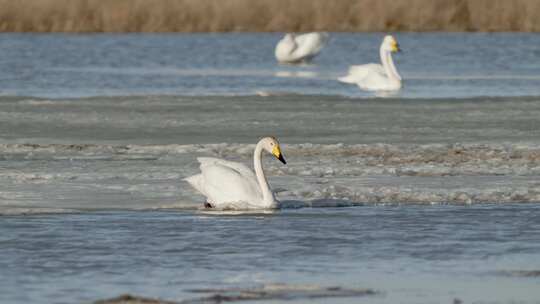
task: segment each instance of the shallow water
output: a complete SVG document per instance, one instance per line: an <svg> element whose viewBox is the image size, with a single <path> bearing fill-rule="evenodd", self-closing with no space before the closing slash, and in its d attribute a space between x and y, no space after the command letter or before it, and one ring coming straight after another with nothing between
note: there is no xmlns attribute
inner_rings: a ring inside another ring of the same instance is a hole
<svg viewBox="0 0 540 304"><path fill-rule="evenodd" d="M0 39L0 265L0 303L81 303L130 293L177 301L196 299L206 296L189 290L223 288L223 293L264 288L314 286L319 296L328 286L351 290L367 288L377 294L315 299L307 290L283 293L295 302L450 303L456 298L468 303L539 303L538 286L540 218L540 119L540 34L396 34L405 52L394 59L406 82L403 91L392 96L377 96L334 81L350 64L377 61L377 46L383 34L334 34L327 49L309 66L279 66L273 60L273 46L279 34L92 35L65 35L1 34ZM180 179L198 172L197 156L221 157L250 165L254 143L265 134L279 137L287 166L266 156L263 163L284 209L270 214L227 214L198 211L204 199ZM269 302L280 302L284 298L264 298Z"/></svg>
<svg viewBox="0 0 540 304"><path fill-rule="evenodd" d="M174 300L199 297L187 289L249 287L272 283L303 284L352 288L370 288L385 293L361 298L365 303L451 303L455 297L468 302L505 303L516 301L523 303L539 303L538 277L513 277L502 275L503 271L540 269L538 255L540 240L540 210L537 205L517 204L513 205L447 206L368 206L361 207L283 210L273 215L228 216L194 212L112 212L5 217L0 222L2 232L2 302L40 302L73 303L115 296L126 292ZM355 303L359 299L345 298L339 302ZM298 302L310 302L299 298Z"/></svg>
<svg viewBox="0 0 540 304"><path fill-rule="evenodd" d="M328 45L312 64L300 66L277 65L274 56L274 46L282 35L277 33L229 34L117 34L83 35L61 34L0 34L0 78L2 82L0 94L10 96L73 97L115 95L250 95L260 92L285 92L302 94L368 97L374 94L361 92L357 87L338 83L335 79L345 73L349 65L379 62L378 48L383 37L382 33L365 34L339 33L332 34ZM540 94L538 69L540 69L540 35L522 33L482 33L472 34L450 33L396 33L396 37L404 52L394 56L398 69L405 80L405 88L397 97L416 98L465 98L473 96L536 96Z"/></svg>

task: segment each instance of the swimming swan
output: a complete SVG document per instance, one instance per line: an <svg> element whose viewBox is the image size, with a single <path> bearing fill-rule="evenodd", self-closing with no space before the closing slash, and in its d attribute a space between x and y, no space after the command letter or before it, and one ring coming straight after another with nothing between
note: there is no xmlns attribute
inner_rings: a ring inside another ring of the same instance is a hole
<svg viewBox="0 0 540 304"><path fill-rule="evenodd" d="M321 52L329 37L328 33L320 32L313 32L299 35L292 33L288 33L277 43L275 50L275 56L279 63L293 63L308 62Z"/></svg>
<svg viewBox="0 0 540 304"><path fill-rule="evenodd" d="M370 64L350 66L348 75L338 78L339 81L346 83L357 84L362 89L370 91L390 91L399 90L402 86L402 79L395 66L392 59L391 53L401 51L398 43L394 37L390 35L386 35L380 47L380 56L382 65L380 64Z"/></svg>
<svg viewBox="0 0 540 304"><path fill-rule="evenodd" d="M261 159L263 150L267 151L273 155L284 164L287 164L282 155L278 141L272 137L266 137L261 139L255 147L254 156L254 162L255 174L246 166L240 163L228 161L222 159L206 157L201 157L197 158L200 164L201 173L185 178L184 180L206 197L205 207L209 208L224 209L272 209L277 208L278 203L274 195L269 186L263 171Z"/></svg>

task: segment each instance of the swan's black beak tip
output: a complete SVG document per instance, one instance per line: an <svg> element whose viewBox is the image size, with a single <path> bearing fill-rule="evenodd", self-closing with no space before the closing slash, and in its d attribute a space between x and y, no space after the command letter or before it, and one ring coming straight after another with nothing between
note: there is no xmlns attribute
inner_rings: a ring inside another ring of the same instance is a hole
<svg viewBox="0 0 540 304"><path fill-rule="evenodd" d="M279 160L284 164L286 164L286 162L282 154L280 154L278 158L278 160Z"/></svg>

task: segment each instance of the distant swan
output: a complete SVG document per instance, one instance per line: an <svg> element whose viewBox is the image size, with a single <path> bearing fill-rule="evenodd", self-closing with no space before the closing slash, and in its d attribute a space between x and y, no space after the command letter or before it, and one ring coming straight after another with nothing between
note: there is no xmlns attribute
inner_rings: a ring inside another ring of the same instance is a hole
<svg viewBox="0 0 540 304"><path fill-rule="evenodd" d="M275 50L275 56L279 63L293 63L308 62L321 52L329 37L328 33L320 32L313 32L299 35L292 33L288 33L277 43Z"/></svg>
<svg viewBox="0 0 540 304"><path fill-rule="evenodd" d="M201 173L185 178L184 180L206 197L205 207L219 209L272 209L277 208L278 204L269 186L262 168L261 158L263 150L267 151L273 155L284 164L287 164L282 155L278 141L272 137L266 137L261 139L255 147L254 156L254 162L255 174L247 167L240 163L228 161L222 159L206 157L201 157L197 158L200 164Z"/></svg>
<svg viewBox="0 0 540 304"><path fill-rule="evenodd" d="M370 64L350 66L348 73L348 75L338 78L339 81L346 83L357 84L362 89L370 91L390 91L399 90L402 86L402 79L397 70L393 62L391 52L400 52L399 44L393 36L386 35L380 47L380 56L382 65L380 64Z"/></svg>

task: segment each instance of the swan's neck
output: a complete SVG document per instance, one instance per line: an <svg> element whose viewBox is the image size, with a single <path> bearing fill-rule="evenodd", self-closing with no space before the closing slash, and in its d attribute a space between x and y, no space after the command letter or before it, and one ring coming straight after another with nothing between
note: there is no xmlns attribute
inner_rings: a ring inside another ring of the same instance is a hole
<svg viewBox="0 0 540 304"><path fill-rule="evenodd" d="M262 163L262 154L263 150L262 146L262 142L259 142L256 147L254 153L254 166L256 177L262 193L263 197L263 202L269 205L275 204L275 199L273 194L269 187L268 183L263 170Z"/></svg>
<svg viewBox="0 0 540 304"><path fill-rule="evenodd" d="M292 34L288 34L284 37L282 45L283 52L287 54L291 54L297 47L297 44Z"/></svg>
<svg viewBox="0 0 540 304"><path fill-rule="evenodd" d="M397 71L392 58L391 52L384 50L381 46L380 52L381 62L386 73L389 79L397 81L401 81L401 77Z"/></svg>

